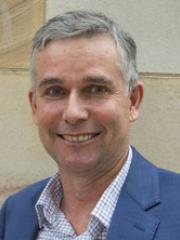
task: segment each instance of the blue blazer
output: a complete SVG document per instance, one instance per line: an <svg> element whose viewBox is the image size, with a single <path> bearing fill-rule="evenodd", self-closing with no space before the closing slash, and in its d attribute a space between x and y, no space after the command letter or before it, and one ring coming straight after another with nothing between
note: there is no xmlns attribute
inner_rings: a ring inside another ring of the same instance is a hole
<svg viewBox="0 0 180 240"><path fill-rule="evenodd" d="M134 148L133 150L133 157L128 176L124 185L117 204L107 236L106 240L180 240L180 175L156 167L143 158ZM4 204L0 213L0 240L35 240L39 231L37 216L34 207L38 199L48 180L47 179L33 185L20 192L9 197Z"/></svg>

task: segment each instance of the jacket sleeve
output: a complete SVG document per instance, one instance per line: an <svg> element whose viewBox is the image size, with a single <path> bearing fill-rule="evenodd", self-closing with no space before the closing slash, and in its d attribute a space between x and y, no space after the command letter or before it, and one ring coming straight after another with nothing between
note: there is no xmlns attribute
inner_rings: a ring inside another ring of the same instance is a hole
<svg viewBox="0 0 180 240"><path fill-rule="evenodd" d="M6 213L7 202L3 203L5 204L0 208L0 240L3 240L4 238L5 225Z"/></svg>

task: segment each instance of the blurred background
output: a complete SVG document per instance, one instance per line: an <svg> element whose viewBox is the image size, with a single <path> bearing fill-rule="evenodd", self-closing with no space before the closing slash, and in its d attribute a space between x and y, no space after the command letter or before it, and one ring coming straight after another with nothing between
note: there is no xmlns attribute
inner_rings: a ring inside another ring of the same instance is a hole
<svg viewBox="0 0 180 240"><path fill-rule="evenodd" d="M38 180L53 174L56 170L56 166L52 159L47 155L40 143L36 129L32 122L30 109L27 97L27 93L30 86L30 77L29 73L31 44L32 37L36 31L45 21L54 16L74 9L93 10L103 12L118 22L127 31L134 37L138 47L138 67L140 74L140 79L145 83L145 96L142 108L140 119L132 125L132 134L131 143L152 162L161 167L180 172L180 26L180 0L153 0L149 1L139 0L40 0L0 0L0 137L0 204L10 194Z"/></svg>

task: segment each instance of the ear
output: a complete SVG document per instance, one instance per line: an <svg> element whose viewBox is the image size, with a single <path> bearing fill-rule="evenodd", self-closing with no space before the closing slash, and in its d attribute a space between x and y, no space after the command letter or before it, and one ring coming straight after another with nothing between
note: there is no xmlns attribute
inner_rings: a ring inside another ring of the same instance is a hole
<svg viewBox="0 0 180 240"><path fill-rule="evenodd" d="M133 89L130 94L130 122L134 122L138 117L140 112L140 108L144 93L144 87L143 83L138 81L134 88Z"/></svg>
<svg viewBox="0 0 180 240"><path fill-rule="evenodd" d="M36 97L34 92L31 88L28 93L29 102L31 107L32 117L34 123L37 124L37 116L36 118L37 112Z"/></svg>

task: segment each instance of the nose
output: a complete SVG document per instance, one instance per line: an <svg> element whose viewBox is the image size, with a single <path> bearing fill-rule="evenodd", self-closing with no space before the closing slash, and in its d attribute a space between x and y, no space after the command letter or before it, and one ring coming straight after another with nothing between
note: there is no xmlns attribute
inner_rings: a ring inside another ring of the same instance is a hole
<svg viewBox="0 0 180 240"><path fill-rule="evenodd" d="M81 100L77 93L74 92L70 94L67 100L67 102L64 108L62 116L63 120L68 123L72 125L74 125L80 122L84 121L88 119L88 113L82 98Z"/></svg>

